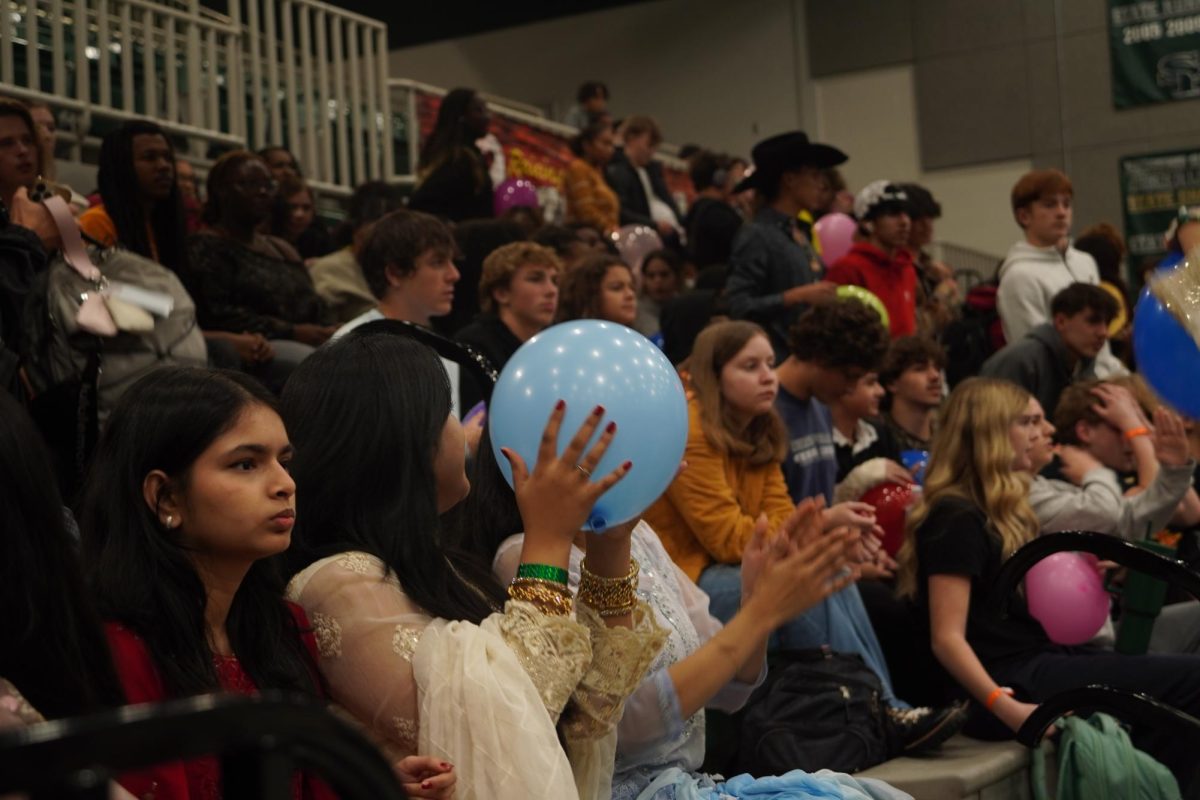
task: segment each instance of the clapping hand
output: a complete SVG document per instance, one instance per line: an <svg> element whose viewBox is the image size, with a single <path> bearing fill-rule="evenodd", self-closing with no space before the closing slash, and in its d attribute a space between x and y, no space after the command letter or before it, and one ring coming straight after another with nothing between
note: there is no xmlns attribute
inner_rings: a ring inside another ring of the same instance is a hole
<svg viewBox="0 0 1200 800"><path fill-rule="evenodd" d="M763 543L765 525L757 526L755 534L756 541L748 549L762 564L752 565L750 579L746 579L746 563L743 559L743 595L763 605L763 612L773 616L775 626L780 625L846 587L858 578L858 572L852 563L852 550L857 545L858 533L847 528L830 531L823 530L819 504L810 499L798 504L796 510L768 542Z"/></svg>

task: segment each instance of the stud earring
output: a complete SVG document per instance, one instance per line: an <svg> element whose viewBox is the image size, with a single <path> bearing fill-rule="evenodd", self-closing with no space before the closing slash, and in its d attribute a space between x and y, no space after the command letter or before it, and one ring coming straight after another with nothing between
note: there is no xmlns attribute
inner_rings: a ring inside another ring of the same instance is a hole
<svg viewBox="0 0 1200 800"><path fill-rule="evenodd" d="M168 515L165 522L165 526L167 529L171 529L174 527L173 523L173 519L174 519L172 515Z"/></svg>

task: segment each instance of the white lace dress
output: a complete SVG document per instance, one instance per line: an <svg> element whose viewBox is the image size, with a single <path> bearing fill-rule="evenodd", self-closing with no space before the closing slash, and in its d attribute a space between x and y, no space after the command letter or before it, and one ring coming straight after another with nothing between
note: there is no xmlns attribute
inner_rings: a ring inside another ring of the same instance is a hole
<svg viewBox="0 0 1200 800"><path fill-rule="evenodd" d="M669 636L642 683L627 700L624 715L620 720L612 792L613 800L711 800L743 796L767 799L776 798L839 797L866 800L898 800L909 796L877 781L861 780L823 770L811 775L797 771L781 777L755 780L746 775L729 782L699 772L705 753L705 717L703 709L683 720L677 694L668 669L696 651L722 628L722 623L708 612L708 597L670 558L653 528L642 520L633 530L631 552L640 564L638 598L649 604ZM765 664L754 685L732 680L707 702L706 708L727 712L739 711L766 677ZM517 567L523 536L517 535L502 542L494 561L494 572L502 581L511 579ZM573 548L569 575L573 586L578 586L583 550Z"/></svg>
<svg viewBox="0 0 1200 800"><path fill-rule="evenodd" d="M319 664L333 700L359 722L392 760L416 753L445 759L456 765L458 798L608 798L617 723L626 697L637 687L666 636L646 606L636 610L634 628L608 628L588 606L577 605L577 618L543 614L532 604L513 601L478 625L432 618L406 596L395 576L373 555L348 551L317 561L291 579L287 595L307 612L318 644ZM554 727L560 716L568 754L564 754Z"/></svg>

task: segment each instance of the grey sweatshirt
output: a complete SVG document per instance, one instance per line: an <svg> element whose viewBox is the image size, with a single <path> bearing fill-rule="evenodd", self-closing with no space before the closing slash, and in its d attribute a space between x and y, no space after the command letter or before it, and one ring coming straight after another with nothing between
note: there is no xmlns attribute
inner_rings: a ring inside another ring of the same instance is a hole
<svg viewBox="0 0 1200 800"><path fill-rule="evenodd" d="M1080 530L1114 534L1129 541L1144 538L1148 531L1157 532L1165 526L1191 485L1195 462L1189 461L1186 465L1175 467L1161 466L1156 477L1144 491L1133 497L1125 497L1114 473L1105 467L1093 469L1084 476L1082 486L1036 476L1031 484L1029 498L1043 533L1071 530Z"/></svg>
<svg viewBox="0 0 1200 800"><path fill-rule="evenodd" d="M1051 321L1050 306L1055 294L1075 282L1099 284L1099 274L1095 261L1090 255L1069 246L1065 252L1053 247L1038 247L1021 240L1011 247L999 271L999 286L997 296L997 307L1006 340L1011 343L1020 340L1036 326ZM1102 378L1128 374L1128 370L1112 354L1107 342L1095 362L1095 374Z"/></svg>

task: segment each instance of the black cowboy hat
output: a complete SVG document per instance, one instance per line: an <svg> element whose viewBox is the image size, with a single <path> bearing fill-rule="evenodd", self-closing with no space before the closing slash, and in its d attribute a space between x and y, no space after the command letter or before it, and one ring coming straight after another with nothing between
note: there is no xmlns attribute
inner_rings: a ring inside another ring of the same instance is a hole
<svg viewBox="0 0 1200 800"><path fill-rule="evenodd" d="M741 192L751 188L760 189L767 183L767 178L772 178L786 171L804 167L829 168L844 163L849 156L833 146L811 142L802 130L772 136L756 144L752 150L753 166L735 188L734 192Z"/></svg>

